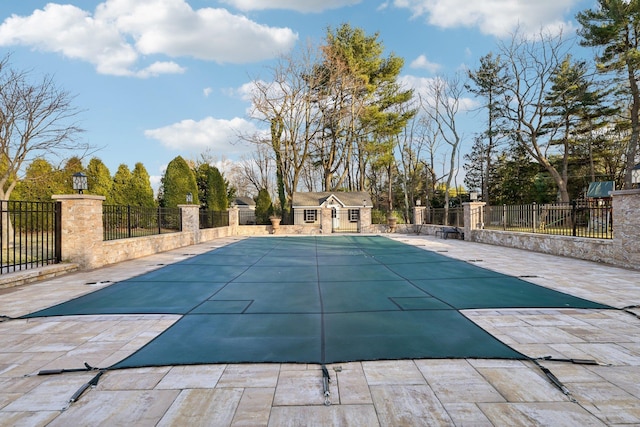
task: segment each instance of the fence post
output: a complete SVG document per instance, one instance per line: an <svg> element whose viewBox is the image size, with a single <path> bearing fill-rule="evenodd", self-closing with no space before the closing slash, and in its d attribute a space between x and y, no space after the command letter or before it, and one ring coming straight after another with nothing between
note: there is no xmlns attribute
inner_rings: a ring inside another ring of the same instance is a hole
<svg viewBox="0 0 640 427"><path fill-rule="evenodd" d="M464 223L463 227L465 235L465 240L472 240L472 235L471 230L482 229L484 228L484 207L486 206L486 202L464 202L463 205L464 217L463 221Z"/></svg>
<svg viewBox="0 0 640 427"><path fill-rule="evenodd" d="M326 234L331 234L333 231L333 227L332 208L320 208L321 216L321 226L320 224L321 233Z"/></svg>
<svg viewBox="0 0 640 427"><path fill-rule="evenodd" d="M230 232L230 235L238 235L239 219L239 207L236 205L234 205L229 208L228 213L228 224Z"/></svg>
<svg viewBox="0 0 640 427"><path fill-rule="evenodd" d="M631 267L637 269L640 264L640 230L638 223L638 212L640 212L640 189L633 189L631 190L623 190L611 192L612 198L612 217L614 222L613 241L615 263L622 266Z"/></svg>
<svg viewBox="0 0 640 427"><path fill-rule="evenodd" d="M577 234L577 204L575 200L571 201L571 215L570 217L572 225L572 235L574 238Z"/></svg>
<svg viewBox="0 0 640 427"><path fill-rule="evenodd" d="M533 228L532 232L535 233L537 229L537 223L538 219L537 212L537 206L536 202L533 202L532 205L532 209L533 225L532 223Z"/></svg>
<svg viewBox="0 0 640 427"><path fill-rule="evenodd" d="M188 232L192 233L192 243L199 243L200 226L199 225L199 205L189 204L181 205L176 206L181 210L181 232Z"/></svg>
<svg viewBox="0 0 640 427"><path fill-rule="evenodd" d="M131 206L129 205L127 205L127 236L129 239L132 235L131 213Z"/></svg>
<svg viewBox="0 0 640 427"><path fill-rule="evenodd" d="M426 223L426 215L425 217L426 207L424 206L414 206L413 211L414 209L414 216L413 214L414 220L414 231L417 232L419 231L419 226Z"/></svg>
<svg viewBox="0 0 640 427"><path fill-rule="evenodd" d="M506 230L507 226L507 205L505 204L503 204L503 212L502 217L503 221L503 230Z"/></svg>
<svg viewBox="0 0 640 427"><path fill-rule="evenodd" d="M59 264L62 260L62 229L61 202L55 202L55 218L54 222L55 228L55 262Z"/></svg>
<svg viewBox="0 0 640 427"><path fill-rule="evenodd" d="M358 233L364 233L369 232L371 225L372 220L371 216L372 208L364 206L359 208Z"/></svg>
<svg viewBox="0 0 640 427"><path fill-rule="evenodd" d="M60 203L60 214L61 256L62 260L79 264L82 269L96 268L104 265L103 248L103 231L102 204L106 197L86 194L75 194L71 195L53 195L52 198Z"/></svg>

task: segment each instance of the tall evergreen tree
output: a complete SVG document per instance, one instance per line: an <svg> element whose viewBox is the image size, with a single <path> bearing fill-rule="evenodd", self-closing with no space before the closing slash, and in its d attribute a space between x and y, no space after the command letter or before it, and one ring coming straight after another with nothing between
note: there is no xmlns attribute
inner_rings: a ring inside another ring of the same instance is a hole
<svg viewBox="0 0 640 427"><path fill-rule="evenodd" d="M129 187L132 176L130 169L126 164L120 164L113 178L113 185L112 189L113 201L115 205L126 206L131 204L131 200L129 196Z"/></svg>
<svg viewBox="0 0 640 427"><path fill-rule="evenodd" d="M476 140L473 151L473 158L465 166L468 175L481 175L478 180L480 184L481 199L487 201L492 200L489 193L490 179L493 159L497 148L506 133L505 127L503 101L505 90L508 80L508 76L505 70L506 65L502 61L499 55L494 57L492 52L480 59L480 65L477 70L468 72L468 76L474 85L466 85L469 91L485 100L483 106L487 111L487 116L486 128Z"/></svg>
<svg viewBox="0 0 640 427"><path fill-rule="evenodd" d="M196 168L196 172L199 192L199 197L202 207L214 211L225 211L229 205L228 193L229 195L228 183L220 172L218 168L207 163L203 163Z"/></svg>
<svg viewBox="0 0 640 427"><path fill-rule="evenodd" d="M625 179L625 188L632 188L631 172L636 161L640 139L640 88L638 82L640 78L640 0L598 0L598 6L578 13L576 18L582 27L579 31L582 45L594 47L598 49L596 57L599 69L604 72L610 72L618 74L624 81L628 91L627 95L631 127L631 133L626 152Z"/></svg>
<svg viewBox="0 0 640 427"><path fill-rule="evenodd" d="M89 162L86 169L88 184L88 193L103 196L105 197L105 204L110 205L114 204L113 196L112 192L114 183L108 168L101 159L94 157Z"/></svg>
<svg viewBox="0 0 640 427"><path fill-rule="evenodd" d="M154 199L154 196L150 181L150 177L146 169L142 163L139 162L135 164L134 169L131 175L131 180L129 186L129 199L131 205L146 207L155 207L156 203Z"/></svg>
<svg viewBox="0 0 640 427"><path fill-rule="evenodd" d="M328 136L333 143L340 141L342 145L333 152L325 152L325 157L319 159L324 171L324 190L329 191L342 186L350 171L349 165L352 155L356 156L357 181L347 187L360 190L364 189L366 168L373 156L386 158L397 136L416 113L413 109L403 108L412 98L414 91L402 88L397 81L405 61L393 54L383 58L384 46L379 39L379 34L367 35L362 28L353 28L349 23L344 23L334 30L328 29L324 44L321 48L324 62L317 68L317 73L325 78L318 78L317 94L325 99L327 117L323 117L324 124L331 127ZM342 166L341 174L336 178L337 166ZM381 160L384 167L389 168L388 162Z"/></svg>
<svg viewBox="0 0 640 427"><path fill-rule="evenodd" d="M193 199L193 203L199 204L198 192L198 188L195 175L188 163L180 155L171 161L168 165L164 175L161 180L162 190L162 198L160 201L162 207L176 207L181 204L185 204L187 194L191 193Z"/></svg>
<svg viewBox="0 0 640 427"><path fill-rule="evenodd" d="M34 201L51 202L51 195L64 193L62 184L59 180L60 174L46 159L39 158L32 161L27 167L23 179L18 182L11 196L12 200Z"/></svg>
<svg viewBox="0 0 640 427"><path fill-rule="evenodd" d="M588 140L585 135L590 129L586 126L595 116L594 110L597 106L600 98L592 88L592 83L587 76L588 69L585 62L573 60L568 54L553 72L551 79L551 86L544 99L546 127L549 131L550 145L556 148L558 160L552 162L561 175L570 198L576 198L577 194L570 194L570 162L577 163L589 160L579 158L581 153L580 145Z"/></svg>
<svg viewBox="0 0 640 427"><path fill-rule="evenodd" d="M274 214L274 210L269 192L265 189L261 189L258 194L255 201L256 203L255 213L256 217L256 223L264 225L270 223L270 216Z"/></svg>
<svg viewBox="0 0 640 427"><path fill-rule="evenodd" d="M84 173L85 171L80 158L76 156L73 156L66 161L62 169L57 172L58 176L58 180L61 186L60 188L63 192L63 194L72 194L76 192L73 188L73 175L79 172Z"/></svg>

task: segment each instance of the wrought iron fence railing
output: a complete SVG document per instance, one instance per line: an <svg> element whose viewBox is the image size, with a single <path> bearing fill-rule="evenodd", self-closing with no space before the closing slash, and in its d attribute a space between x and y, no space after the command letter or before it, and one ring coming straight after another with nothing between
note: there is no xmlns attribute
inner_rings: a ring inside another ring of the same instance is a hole
<svg viewBox="0 0 640 427"><path fill-rule="evenodd" d="M453 207L451 208L426 208L424 214L423 220L424 224L442 225L446 225L458 227L464 227L464 208L460 207Z"/></svg>
<svg viewBox="0 0 640 427"><path fill-rule="evenodd" d="M239 209L238 212L239 221L239 225L255 225L256 223L256 215L255 210L251 209Z"/></svg>
<svg viewBox="0 0 640 427"><path fill-rule="evenodd" d="M568 203L539 204L491 206L484 206L483 218L484 228L568 236L609 239L613 238L612 208L610 204L599 204L583 201L575 202Z"/></svg>
<svg viewBox="0 0 640 427"><path fill-rule="evenodd" d="M229 225L229 215L228 211L216 211L201 209L199 213L199 228L204 229L224 227Z"/></svg>
<svg viewBox="0 0 640 427"><path fill-rule="evenodd" d="M29 269L56 263L61 261L60 202L53 202L0 201L0 274Z"/></svg>
<svg viewBox="0 0 640 427"><path fill-rule="evenodd" d="M154 208L134 206L103 205L103 225L104 241L161 234L181 231L181 226L182 220L180 208L164 208L160 207Z"/></svg>

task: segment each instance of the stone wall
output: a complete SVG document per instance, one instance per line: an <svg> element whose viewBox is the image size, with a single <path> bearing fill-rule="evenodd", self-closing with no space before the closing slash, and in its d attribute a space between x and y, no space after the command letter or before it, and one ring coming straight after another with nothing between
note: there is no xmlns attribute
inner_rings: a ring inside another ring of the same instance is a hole
<svg viewBox="0 0 640 427"><path fill-rule="evenodd" d="M612 192L614 235L613 240L550 235L535 233L512 232L496 230L483 230L482 208L485 204L480 202L464 203L465 215L465 240L528 250L538 252L599 262L626 268L640 269L640 189Z"/></svg>
<svg viewBox="0 0 640 427"><path fill-rule="evenodd" d="M614 244L612 240L551 235L534 233L512 232L496 230L473 230L465 234L465 240L476 242L521 249L543 253L617 265L614 261Z"/></svg>
<svg viewBox="0 0 640 427"><path fill-rule="evenodd" d="M91 265L81 264L82 269L95 268L128 260L142 257L194 244L195 241L193 232L176 232L149 236L112 240L102 242L103 257L99 260L95 260L94 264Z"/></svg>

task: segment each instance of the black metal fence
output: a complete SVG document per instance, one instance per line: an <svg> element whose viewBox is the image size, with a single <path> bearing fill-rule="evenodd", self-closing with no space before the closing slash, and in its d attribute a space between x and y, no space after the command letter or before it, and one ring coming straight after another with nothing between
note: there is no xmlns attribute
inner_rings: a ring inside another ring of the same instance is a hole
<svg viewBox="0 0 640 427"><path fill-rule="evenodd" d="M59 263L61 259L60 202L52 202L0 201L0 274L29 269L52 264Z"/></svg>
<svg viewBox="0 0 640 427"><path fill-rule="evenodd" d="M453 207L448 209L442 208L426 208L424 215L425 215L424 222L428 224L443 225L462 227L464 226L464 208L460 207Z"/></svg>
<svg viewBox="0 0 640 427"><path fill-rule="evenodd" d="M567 203L515 205L509 206L484 206L484 228L558 235L580 237L613 239L612 206L608 203L604 204L584 201L576 201Z"/></svg>
<svg viewBox="0 0 640 427"><path fill-rule="evenodd" d="M257 223L256 218L255 210L249 209L238 209L239 223L239 225L254 225Z"/></svg>
<svg viewBox="0 0 640 427"><path fill-rule="evenodd" d="M127 238L147 236L181 231L181 226L182 220L180 208L154 208L134 206L125 206L103 205L103 225L104 241Z"/></svg>
<svg viewBox="0 0 640 427"><path fill-rule="evenodd" d="M227 211L214 211L201 209L199 213L199 228L204 229L224 227L229 225L229 215Z"/></svg>

